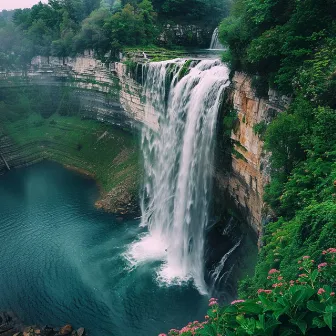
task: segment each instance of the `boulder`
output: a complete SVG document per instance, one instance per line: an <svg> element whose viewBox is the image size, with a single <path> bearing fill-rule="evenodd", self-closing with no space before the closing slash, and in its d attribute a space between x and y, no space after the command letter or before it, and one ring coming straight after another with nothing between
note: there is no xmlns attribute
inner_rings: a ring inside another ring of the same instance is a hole
<svg viewBox="0 0 336 336"><path fill-rule="evenodd" d="M28 327L26 327L23 332L23 336L33 336L35 335L34 330L34 328L30 326Z"/></svg>
<svg viewBox="0 0 336 336"><path fill-rule="evenodd" d="M60 329L59 335L70 335L72 333L73 329L71 325L69 324L68 324L64 326Z"/></svg>
<svg viewBox="0 0 336 336"><path fill-rule="evenodd" d="M80 327L77 331L77 335L80 336L84 336L85 334L85 329L81 327L81 329Z"/></svg>

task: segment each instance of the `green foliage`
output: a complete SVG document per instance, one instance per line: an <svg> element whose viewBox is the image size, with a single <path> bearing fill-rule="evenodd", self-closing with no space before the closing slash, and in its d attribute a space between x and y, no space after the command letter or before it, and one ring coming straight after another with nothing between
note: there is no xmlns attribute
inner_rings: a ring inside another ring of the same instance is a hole
<svg viewBox="0 0 336 336"><path fill-rule="evenodd" d="M178 77L179 81L180 80L189 73L190 69L190 66L192 62L192 60L186 60L179 72Z"/></svg>
<svg viewBox="0 0 336 336"><path fill-rule="evenodd" d="M253 126L253 129L254 133L258 135L262 138L264 137L267 127L267 125L265 121L262 121L258 123Z"/></svg>
<svg viewBox="0 0 336 336"><path fill-rule="evenodd" d="M230 136L232 131L233 129L234 131L235 126L238 121L238 118L236 110L232 110L234 109L230 110L229 111L224 117L223 120L223 129L224 133L226 136Z"/></svg>
<svg viewBox="0 0 336 336"><path fill-rule="evenodd" d="M332 0L307 0L299 1L277 0L236 0L233 5L231 16L222 22L220 28L220 38L223 43L229 45L232 55L232 64L234 68L267 77L271 84L286 93L292 93L293 87L298 83L294 80L300 73L300 68L305 61L309 61L315 58L321 63L318 67L322 72L327 67L332 74L332 61L330 56L334 49L335 23L336 3ZM315 79L322 73L317 73ZM311 63L305 66L311 67ZM306 80L305 76L301 79Z"/></svg>
<svg viewBox="0 0 336 336"><path fill-rule="evenodd" d="M209 302L210 307L204 322L195 321L180 330L172 329L167 335L172 336L180 335L185 336L197 335L201 336L218 335L266 335L329 335L336 328L336 301L335 296L336 274L336 248L329 248L319 256L322 262L317 266L310 256L305 256L299 259L299 274L296 270L287 277L283 276L278 269L267 270L268 275L265 281L266 289L262 288L255 290L250 299L233 301L230 306L220 306L215 298L211 298Z"/></svg>

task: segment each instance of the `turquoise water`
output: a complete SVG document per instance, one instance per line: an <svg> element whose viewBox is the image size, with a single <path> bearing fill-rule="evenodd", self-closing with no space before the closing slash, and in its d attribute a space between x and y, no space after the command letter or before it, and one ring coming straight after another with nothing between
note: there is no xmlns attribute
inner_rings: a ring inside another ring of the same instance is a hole
<svg viewBox="0 0 336 336"><path fill-rule="evenodd" d="M156 335L161 332L167 332L170 328L181 327L191 320L200 319L205 315L208 298L199 294L191 285L177 286L164 286L157 281L156 272L161 264L154 261L133 268L124 256L130 246L142 232L138 220L123 220L113 215L96 210L93 205L98 196L98 189L94 182L57 164L45 162L25 169L11 171L0 179L0 310L12 310L27 324L34 324L59 326L69 323L76 327L85 326L91 336L146 335Z"/></svg>

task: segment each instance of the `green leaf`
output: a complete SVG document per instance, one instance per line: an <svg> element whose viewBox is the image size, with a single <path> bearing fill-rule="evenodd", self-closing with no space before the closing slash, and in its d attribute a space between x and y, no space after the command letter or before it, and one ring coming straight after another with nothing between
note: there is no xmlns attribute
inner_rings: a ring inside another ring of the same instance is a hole
<svg viewBox="0 0 336 336"><path fill-rule="evenodd" d="M261 305L256 303L250 302L246 302L241 306L242 310L246 313L259 314L263 312L263 309Z"/></svg>
<svg viewBox="0 0 336 336"><path fill-rule="evenodd" d="M307 307L310 311L322 313L325 311L325 306L324 304L317 301L314 301L312 300L307 302Z"/></svg>
<svg viewBox="0 0 336 336"><path fill-rule="evenodd" d="M311 275L311 279L314 283L317 278L319 274L318 270L317 269L313 271Z"/></svg>
<svg viewBox="0 0 336 336"><path fill-rule="evenodd" d="M231 305L227 307L224 311L224 313L237 313L238 311L238 310L237 306L233 305Z"/></svg>
<svg viewBox="0 0 336 336"><path fill-rule="evenodd" d="M325 313L323 316L324 321L330 329L331 331L332 329L332 313Z"/></svg>
<svg viewBox="0 0 336 336"><path fill-rule="evenodd" d="M325 312L328 313L336 313L336 305L328 305L327 307L326 305Z"/></svg>
<svg viewBox="0 0 336 336"><path fill-rule="evenodd" d="M326 324L322 319L318 317L314 317L312 322L313 326L317 326L318 328L322 328L326 326Z"/></svg>
<svg viewBox="0 0 336 336"><path fill-rule="evenodd" d="M299 328L303 335L304 333L305 335L305 333L307 329L307 325L306 321L302 320L297 320L291 319L290 322L294 324L299 327Z"/></svg>

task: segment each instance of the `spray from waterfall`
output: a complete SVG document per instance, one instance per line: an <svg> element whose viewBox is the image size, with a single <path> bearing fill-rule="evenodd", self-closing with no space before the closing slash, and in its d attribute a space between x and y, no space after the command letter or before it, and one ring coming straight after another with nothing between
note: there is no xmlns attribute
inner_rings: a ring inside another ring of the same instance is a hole
<svg viewBox="0 0 336 336"><path fill-rule="evenodd" d="M218 28L216 28L213 33L209 49L214 50L223 50L224 48L222 44L220 42L218 37L219 33L219 32Z"/></svg>
<svg viewBox="0 0 336 336"><path fill-rule="evenodd" d="M136 263L151 260L163 260L162 266L157 277L167 284L192 280L201 293L206 293L207 289L204 280L204 234L209 220L208 209L211 192L211 184L214 144L217 116L225 88L229 85L229 69L218 60L189 61L178 59L169 61L147 64L145 77L146 113L156 115L159 127L155 129L144 127L142 133L142 147L144 163L144 190L142 198L142 218L141 225L148 227L149 233L133 244L129 252L129 259Z"/></svg>

